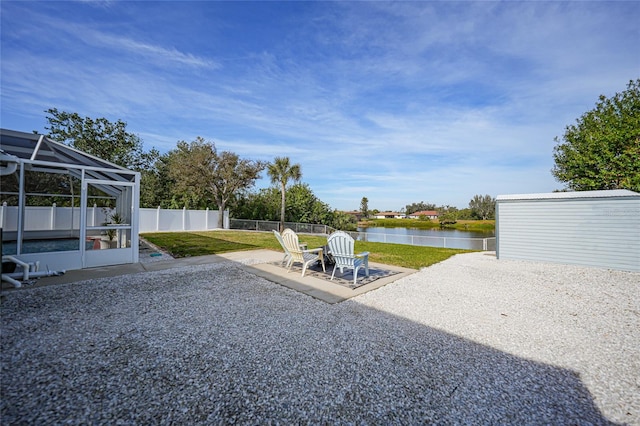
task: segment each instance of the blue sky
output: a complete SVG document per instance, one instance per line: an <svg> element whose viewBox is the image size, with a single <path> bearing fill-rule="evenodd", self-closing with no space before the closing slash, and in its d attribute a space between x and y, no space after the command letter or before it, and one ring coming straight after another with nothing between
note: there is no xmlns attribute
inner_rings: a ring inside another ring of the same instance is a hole
<svg viewBox="0 0 640 426"><path fill-rule="evenodd" d="M368 197L370 209L395 210L419 201L465 208L473 195L547 192L564 187L552 177L554 137L561 137L566 126L594 107L599 95L610 96L625 89L629 80L640 77L640 2L140 2L30 2L2 0L1 4L1 127L15 130L44 132L48 108L127 122L127 129L141 137L146 149L172 150L180 140L191 141L200 136L246 158L270 161L277 156L287 156L302 167L303 180L322 201L339 210L359 209L361 197ZM257 188L269 186L267 178L258 181Z"/></svg>

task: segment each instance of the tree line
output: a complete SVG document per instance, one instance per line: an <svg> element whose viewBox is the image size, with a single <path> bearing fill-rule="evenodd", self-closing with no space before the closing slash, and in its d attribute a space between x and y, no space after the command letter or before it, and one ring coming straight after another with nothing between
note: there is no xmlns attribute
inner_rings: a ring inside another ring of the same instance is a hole
<svg viewBox="0 0 640 426"><path fill-rule="evenodd" d="M496 199L489 195L474 195L472 199L469 201L468 208L462 209L448 205L436 206L435 204L422 202L405 205L404 212L407 215L422 211L436 211L441 216L449 217L455 220L485 220L494 219Z"/></svg>
<svg viewBox="0 0 640 426"><path fill-rule="evenodd" d="M488 195L476 195L470 200L468 208L460 209L456 207L448 205L437 206L432 203L425 203L424 201L407 204L404 208L400 208L400 212L408 216L418 212L429 211L435 211L438 215L442 222L454 223L458 220L489 220L495 218L495 209L496 199ZM360 213L365 218L369 218L381 212L377 209L369 209L369 201L367 197L362 197L360 207Z"/></svg>

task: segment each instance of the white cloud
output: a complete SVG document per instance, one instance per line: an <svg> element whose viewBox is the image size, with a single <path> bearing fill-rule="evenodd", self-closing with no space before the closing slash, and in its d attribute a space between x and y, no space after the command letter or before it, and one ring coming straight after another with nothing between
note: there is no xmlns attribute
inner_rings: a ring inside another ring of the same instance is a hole
<svg viewBox="0 0 640 426"><path fill-rule="evenodd" d="M220 68L221 65L212 60L201 57L188 53L181 52L174 48L168 48L123 37L113 36L88 30L84 27L78 29L83 36L84 41L91 42L99 48L110 47L115 49L120 52L125 51L137 55L147 57L162 64L172 62L190 66L214 69ZM86 37L88 33L92 37Z"/></svg>

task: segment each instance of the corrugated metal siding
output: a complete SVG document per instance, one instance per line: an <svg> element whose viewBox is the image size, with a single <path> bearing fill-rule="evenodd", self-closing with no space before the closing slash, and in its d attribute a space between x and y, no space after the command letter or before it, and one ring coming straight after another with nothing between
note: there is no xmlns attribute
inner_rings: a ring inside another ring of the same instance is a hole
<svg viewBox="0 0 640 426"><path fill-rule="evenodd" d="M537 200L560 199L571 199L594 198L614 198L639 196L640 195L632 191L621 189L615 190L606 190L584 191L557 192L551 193L512 194L498 196L496 200Z"/></svg>
<svg viewBox="0 0 640 426"><path fill-rule="evenodd" d="M640 271L640 197L625 197L600 199L529 200L523 201L497 200L497 254L500 259L521 259L576 264L634 271Z"/></svg>

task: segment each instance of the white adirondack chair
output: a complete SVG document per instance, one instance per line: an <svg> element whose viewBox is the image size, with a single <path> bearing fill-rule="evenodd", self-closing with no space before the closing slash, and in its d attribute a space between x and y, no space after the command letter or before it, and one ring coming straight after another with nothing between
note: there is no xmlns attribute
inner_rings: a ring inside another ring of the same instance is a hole
<svg viewBox="0 0 640 426"><path fill-rule="evenodd" d="M336 231L328 237L328 244L330 252L335 262L335 264L331 278L333 280L337 268L339 268L341 273L344 273L344 269L353 269L354 281L354 285L356 284L358 272L360 268L364 267L365 275L369 277L368 257L370 252L364 252L357 254L354 253L354 239L347 233L343 231Z"/></svg>
<svg viewBox="0 0 640 426"><path fill-rule="evenodd" d="M302 274L303 278L309 263L320 260L324 271L326 272L324 261L323 250L322 248L312 249L301 249L297 234L288 228L283 231L282 236L284 246L291 256L288 265L288 271L290 271L294 263L302 263Z"/></svg>
<svg viewBox="0 0 640 426"><path fill-rule="evenodd" d="M287 248L285 245L284 241L281 234L276 230L273 230L273 232L283 249L284 253L284 257L282 261L282 263L286 263L286 266L289 267L289 263L292 257Z"/></svg>

